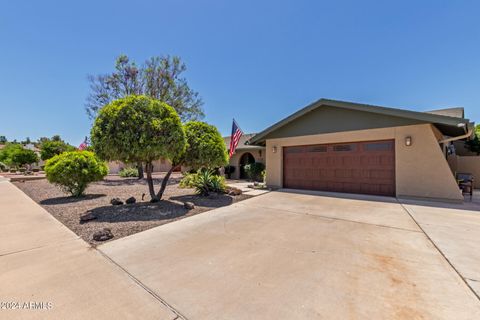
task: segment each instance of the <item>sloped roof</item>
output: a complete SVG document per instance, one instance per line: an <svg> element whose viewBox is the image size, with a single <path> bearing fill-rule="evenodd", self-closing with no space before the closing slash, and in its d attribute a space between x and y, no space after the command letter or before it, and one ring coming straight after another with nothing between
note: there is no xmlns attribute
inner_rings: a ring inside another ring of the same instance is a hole
<svg viewBox="0 0 480 320"><path fill-rule="evenodd" d="M439 110L426 111L426 113L448 116L452 117L463 118L465 117L464 112L464 108L462 107L453 107L455 108L437 109Z"/></svg>
<svg viewBox="0 0 480 320"><path fill-rule="evenodd" d="M463 134L467 128L472 127L474 124L464 117L456 117L433 112L421 112L395 108L348 102L336 100L325 99L321 99L303 108L269 127L256 135L247 142L247 144L254 145L259 145L263 144L268 135L278 129L306 114L314 110L323 106L336 107L351 110L361 111L397 117L415 120L434 124L446 135L454 136Z"/></svg>
<svg viewBox="0 0 480 320"><path fill-rule="evenodd" d="M255 149L262 148L262 147L254 145L249 145L245 144L246 142L256 135L255 133L252 133L248 134L243 134L240 139L238 146L237 145L237 150L246 149ZM230 145L231 136L227 136L222 138L224 139L226 146L227 150L229 149Z"/></svg>

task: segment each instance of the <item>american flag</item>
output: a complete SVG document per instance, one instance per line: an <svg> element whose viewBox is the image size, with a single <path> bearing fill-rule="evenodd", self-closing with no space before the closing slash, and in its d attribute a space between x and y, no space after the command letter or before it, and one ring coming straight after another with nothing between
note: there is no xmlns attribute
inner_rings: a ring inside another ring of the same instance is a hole
<svg viewBox="0 0 480 320"><path fill-rule="evenodd" d="M243 134L242 130L240 128L234 119L233 120L232 129L230 145L229 157L231 158L235 151L235 150L237 147L240 139Z"/></svg>
<svg viewBox="0 0 480 320"><path fill-rule="evenodd" d="M88 137L85 137L85 138L84 142L81 143L78 148L80 150L85 150L88 146Z"/></svg>

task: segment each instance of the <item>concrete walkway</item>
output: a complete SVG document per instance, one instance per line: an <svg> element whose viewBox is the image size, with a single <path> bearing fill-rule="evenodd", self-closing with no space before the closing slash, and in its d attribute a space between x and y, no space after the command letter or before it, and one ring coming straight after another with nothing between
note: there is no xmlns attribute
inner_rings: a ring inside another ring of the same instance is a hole
<svg viewBox="0 0 480 320"><path fill-rule="evenodd" d="M256 189L248 187L254 183L243 180L227 180L227 185L241 190L243 194L252 196L256 196L264 194L270 192L268 189Z"/></svg>
<svg viewBox="0 0 480 320"><path fill-rule="evenodd" d="M442 253L455 269L475 292L480 298L480 206L478 203L452 204L444 204L432 202L403 200L401 201L405 208L412 216L434 244Z"/></svg>
<svg viewBox="0 0 480 320"><path fill-rule="evenodd" d="M464 280L463 275L456 270L425 232L436 217L418 211L418 207L413 208L422 221L419 225L406 208L394 198L291 192L271 192L263 195L104 244L98 248L166 301L187 319L425 319L480 319L480 301ZM473 279L477 277L478 254L470 252L474 247L458 249L471 239L479 239L478 217L469 216L456 230L464 231L467 224L471 225L471 232L456 240L441 233L438 237L438 242L458 241L454 245L443 244L454 261ZM436 227L430 227L442 233L439 221ZM459 215L448 220L463 219Z"/></svg>
<svg viewBox="0 0 480 320"><path fill-rule="evenodd" d="M91 247L5 179L0 179L0 305L0 319L174 319L178 317L156 297L135 281L126 273L96 250Z"/></svg>

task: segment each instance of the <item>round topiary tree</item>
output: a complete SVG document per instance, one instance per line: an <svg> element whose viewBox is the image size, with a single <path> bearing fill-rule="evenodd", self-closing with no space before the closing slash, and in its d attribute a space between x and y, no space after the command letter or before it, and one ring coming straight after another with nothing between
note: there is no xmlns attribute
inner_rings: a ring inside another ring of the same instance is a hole
<svg viewBox="0 0 480 320"><path fill-rule="evenodd" d="M46 161L45 171L48 181L61 187L64 191L77 197L83 195L83 194L89 183L101 180L108 174L108 168L106 163L97 158L93 152L87 151L70 151L55 156Z"/></svg>
<svg viewBox="0 0 480 320"><path fill-rule="evenodd" d="M153 184L152 173L153 167L152 162L160 158L164 158L172 161L177 158L185 151L185 133L180 118L174 109L163 102L143 96L132 95L121 99L116 100L105 106L100 110L91 131L91 141L94 149L101 158L107 160L118 160L129 163L142 162L146 164L146 170L147 181L152 203L160 200L167 183L169 176L163 178L161 191L156 195Z"/></svg>
<svg viewBox="0 0 480 320"><path fill-rule="evenodd" d="M185 153L181 159L181 164L195 169L206 168L211 169L225 166L228 162L228 155L224 140L216 127L200 121L193 121L185 124L185 131L187 144Z"/></svg>
<svg viewBox="0 0 480 320"><path fill-rule="evenodd" d="M212 175L212 169L225 166L228 162L228 157L225 143L220 133L217 128L204 122L193 121L188 123L184 126L187 144L186 149L182 156L174 161L171 171L173 171L175 166L181 165L190 167L192 170L207 169L196 174L194 180L198 179L195 187L203 194L208 193L209 190L217 192L224 189L222 178ZM184 183L189 186L189 182L185 181ZM193 185L196 182L192 181Z"/></svg>

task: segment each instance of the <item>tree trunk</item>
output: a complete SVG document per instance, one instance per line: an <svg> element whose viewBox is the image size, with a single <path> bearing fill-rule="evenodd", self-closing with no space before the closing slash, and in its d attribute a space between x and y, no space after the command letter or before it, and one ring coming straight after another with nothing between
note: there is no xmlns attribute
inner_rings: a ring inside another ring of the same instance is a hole
<svg viewBox="0 0 480 320"><path fill-rule="evenodd" d="M137 165L138 175L138 179L143 179L144 177L144 173L143 166L142 162L138 162Z"/></svg>
<svg viewBox="0 0 480 320"><path fill-rule="evenodd" d="M159 191L157 195L157 198L160 200L162 197L168 183L168 181L172 173L178 166L179 165L172 164L172 166L166 174L162 181L160 190Z"/></svg>
<svg viewBox="0 0 480 320"><path fill-rule="evenodd" d="M153 166L151 162L147 162L146 165L146 170L147 182L151 199L150 201L153 202L157 202L160 200L159 199L155 193L153 182L152 173Z"/></svg>

